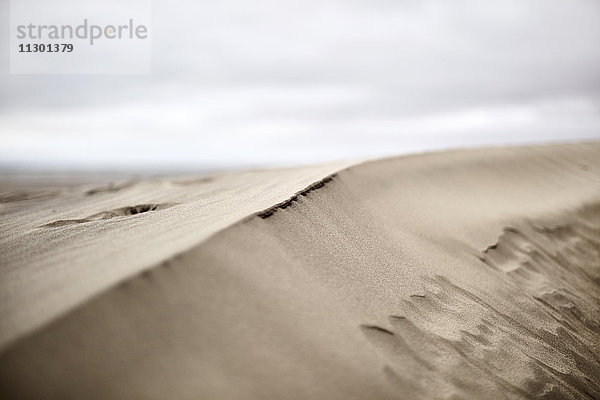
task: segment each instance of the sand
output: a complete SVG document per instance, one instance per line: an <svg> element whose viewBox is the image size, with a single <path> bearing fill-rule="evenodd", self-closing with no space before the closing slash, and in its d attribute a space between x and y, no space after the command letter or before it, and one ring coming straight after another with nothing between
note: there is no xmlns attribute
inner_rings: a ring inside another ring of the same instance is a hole
<svg viewBox="0 0 600 400"><path fill-rule="evenodd" d="M0 196L0 392L10 398L205 399L389 399L508 398L581 399L600 398L600 143L453 151L363 162L193 178L155 178L101 185L27 182L4 177Z"/></svg>

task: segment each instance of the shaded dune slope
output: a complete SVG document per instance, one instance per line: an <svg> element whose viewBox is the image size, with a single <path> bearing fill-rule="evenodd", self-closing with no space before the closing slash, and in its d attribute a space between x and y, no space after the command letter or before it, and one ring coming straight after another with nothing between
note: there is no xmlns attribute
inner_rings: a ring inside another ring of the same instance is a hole
<svg viewBox="0 0 600 400"><path fill-rule="evenodd" d="M311 186L295 196L215 234L201 244L118 284L43 328L16 342L0 355L0 390L16 398L254 398L403 399L496 398L588 399L600 396L600 144L572 145L454 152L376 161L346 169Z"/></svg>
<svg viewBox="0 0 600 400"><path fill-rule="evenodd" d="M273 170L263 170L221 174L213 177L156 177L107 184L99 184L112 177L90 175L56 176L0 175L0 353L19 338L41 328L110 287L166 259L192 248L217 232L255 213L285 201L291 196L322 178L346 167L348 163L332 164Z"/></svg>

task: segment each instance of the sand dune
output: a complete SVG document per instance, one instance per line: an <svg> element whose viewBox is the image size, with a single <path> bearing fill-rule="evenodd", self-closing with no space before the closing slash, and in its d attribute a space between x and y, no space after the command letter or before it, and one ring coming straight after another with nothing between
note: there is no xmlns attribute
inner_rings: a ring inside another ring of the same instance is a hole
<svg viewBox="0 0 600 400"><path fill-rule="evenodd" d="M10 398L279 399L484 399L600 399L600 143L459 151L328 166L175 180L159 179L100 186L51 187L43 194L26 187L6 189L2 194L0 390Z"/></svg>

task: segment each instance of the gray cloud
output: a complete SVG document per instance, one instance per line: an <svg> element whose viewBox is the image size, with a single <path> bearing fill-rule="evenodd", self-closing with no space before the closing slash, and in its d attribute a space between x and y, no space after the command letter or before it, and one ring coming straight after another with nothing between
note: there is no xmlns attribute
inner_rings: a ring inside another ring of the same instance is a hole
<svg viewBox="0 0 600 400"><path fill-rule="evenodd" d="M153 74L148 76L21 76L8 75L7 40L2 41L3 68L0 78L0 157L15 162L70 163L76 165L205 164L290 164L340 158L385 155L393 153L456 146L600 137L600 2L589 0L429 1L351 0L325 2L314 0L257 1L227 0L216 2L184 0L154 1L152 26ZM8 15L8 2L3 0L0 18ZM123 147L115 149L111 142L116 141Z"/></svg>

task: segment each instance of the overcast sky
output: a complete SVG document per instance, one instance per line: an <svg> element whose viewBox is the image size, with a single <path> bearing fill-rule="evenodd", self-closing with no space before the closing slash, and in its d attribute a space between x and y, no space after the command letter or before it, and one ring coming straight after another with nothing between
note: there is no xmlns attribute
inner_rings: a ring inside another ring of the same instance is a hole
<svg viewBox="0 0 600 400"><path fill-rule="evenodd" d="M218 0L152 0L152 75L56 75L22 76L9 74L9 24L1 24L0 115L0 164L86 168L171 167L216 168L302 164L352 158L373 157L445 148L600 138L600 2L593 0L297 0ZM9 21L9 0L0 0L0 18Z"/></svg>

